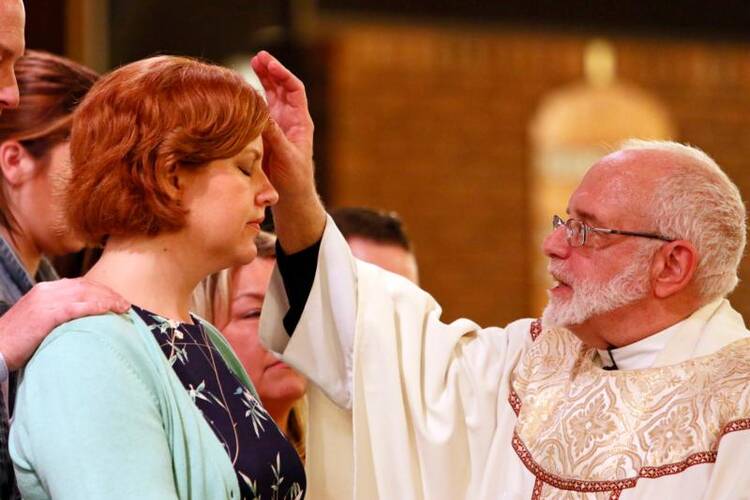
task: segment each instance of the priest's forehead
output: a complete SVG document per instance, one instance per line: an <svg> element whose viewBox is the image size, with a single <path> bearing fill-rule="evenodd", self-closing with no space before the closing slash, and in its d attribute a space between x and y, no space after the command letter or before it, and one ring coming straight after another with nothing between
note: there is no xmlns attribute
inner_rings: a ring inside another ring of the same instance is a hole
<svg viewBox="0 0 750 500"><path fill-rule="evenodd" d="M628 150L614 153L603 158L591 167L569 200L568 211L571 217L579 218L593 225L616 226L626 229L651 226L650 199L660 177L667 173L668 166L660 152L640 150Z"/></svg>

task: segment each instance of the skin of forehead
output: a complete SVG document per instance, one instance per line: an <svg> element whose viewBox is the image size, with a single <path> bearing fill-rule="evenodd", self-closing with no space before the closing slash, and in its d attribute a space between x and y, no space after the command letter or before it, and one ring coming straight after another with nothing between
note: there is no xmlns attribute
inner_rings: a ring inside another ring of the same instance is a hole
<svg viewBox="0 0 750 500"><path fill-rule="evenodd" d="M237 156L247 157L253 159L259 158L263 156L264 146L262 140L262 136L258 136L249 142Z"/></svg>
<svg viewBox="0 0 750 500"><path fill-rule="evenodd" d="M678 158L673 153L653 150L626 150L608 155L592 166L586 174L571 198L570 208L572 215L577 210L588 210L604 221L614 224L635 223L648 223L649 215L646 210L649 197L657 187L658 180L669 173Z"/></svg>
<svg viewBox="0 0 750 500"><path fill-rule="evenodd" d="M24 33L25 13L22 0L0 0L0 46L5 49L18 50L23 51L24 45Z"/></svg>
<svg viewBox="0 0 750 500"><path fill-rule="evenodd" d="M366 238L358 236L352 236L347 239L354 256L360 259L374 264L416 282L418 278L418 272L415 258L412 253L395 244L382 243Z"/></svg>
<svg viewBox="0 0 750 500"><path fill-rule="evenodd" d="M271 257L258 257L250 263L240 267L234 270L233 280L235 284L233 292L233 299L237 299L249 294L264 298L267 289L269 280L275 265L275 258Z"/></svg>

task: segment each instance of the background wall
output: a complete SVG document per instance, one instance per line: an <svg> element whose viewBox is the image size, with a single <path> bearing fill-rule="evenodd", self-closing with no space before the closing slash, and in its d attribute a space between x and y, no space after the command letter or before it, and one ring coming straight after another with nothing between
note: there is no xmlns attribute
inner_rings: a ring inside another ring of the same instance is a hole
<svg viewBox="0 0 750 500"><path fill-rule="evenodd" d="M538 313L530 305L530 257L538 248L530 248L529 125L541 101L549 93L582 77L582 53L590 37L576 34L458 26L400 25L354 21L332 22L326 30L329 47L328 179L331 204L361 204L392 207L402 214L415 240L424 287L432 292L444 306L447 318L466 314L484 324L501 324L520 316ZM750 147L750 55L747 44L617 36L609 37L619 55L618 78L644 89L660 100L674 119L679 140L696 144L715 157L737 183L746 197L750 190L747 160ZM750 314L750 288L742 283L733 297L740 309ZM579 126L602 127L599 122Z"/></svg>
<svg viewBox="0 0 750 500"><path fill-rule="evenodd" d="M498 324L535 313L530 293L532 255L538 251L531 242L530 216L532 202L530 125L546 96L582 78L582 51L593 36L607 38L618 52L617 77L655 97L672 118L678 139L701 146L722 164L747 198L750 188L747 161L750 145L750 8L746 2L681 3L645 1L561 2L411 0L405 3L386 0L279 0L271 3L258 0L181 0L28 0L27 46L63 53L101 70L158 52L188 54L221 62L232 56L248 57L259 48L269 48L304 78L316 123L316 156L321 190L328 205L370 205L400 211L415 241L424 286L444 305L446 317L469 316L484 324ZM742 312L750 315L750 287L742 283L732 299ZM744 262L741 277L748 276L750 263ZM578 126L602 127L596 122Z"/></svg>

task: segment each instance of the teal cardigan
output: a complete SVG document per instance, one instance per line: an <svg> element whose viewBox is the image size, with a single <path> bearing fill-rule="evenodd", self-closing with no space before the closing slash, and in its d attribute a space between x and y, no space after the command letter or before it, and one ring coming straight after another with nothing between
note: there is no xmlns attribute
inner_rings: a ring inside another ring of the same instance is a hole
<svg viewBox="0 0 750 500"><path fill-rule="evenodd" d="M55 329L42 344L25 368L17 397L9 444L20 490L26 500L56 499L199 500L239 499L239 488L236 475L228 455L172 369L147 325L131 310L125 315L106 314L71 321ZM204 322L204 327L228 366L257 398L255 391L245 371L224 338L215 328Z"/></svg>

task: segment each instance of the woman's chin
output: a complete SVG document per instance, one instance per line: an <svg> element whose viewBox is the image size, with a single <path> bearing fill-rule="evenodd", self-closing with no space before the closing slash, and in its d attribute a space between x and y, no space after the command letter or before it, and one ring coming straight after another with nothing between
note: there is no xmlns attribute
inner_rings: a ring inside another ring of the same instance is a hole
<svg viewBox="0 0 750 500"><path fill-rule="evenodd" d="M304 396L306 391L306 381L295 373L292 377L287 376L282 380L275 380L272 387L260 393L261 399L265 402L269 400L279 402L287 402L291 405Z"/></svg>
<svg viewBox="0 0 750 500"><path fill-rule="evenodd" d="M258 253L257 246L253 243L243 251L243 257L244 260L243 265L251 262L257 257Z"/></svg>
<svg viewBox="0 0 750 500"><path fill-rule="evenodd" d="M242 266L251 263L257 256L257 249L254 243L250 247L246 247L238 249L235 253L231 261L228 265L224 266L225 268Z"/></svg>

